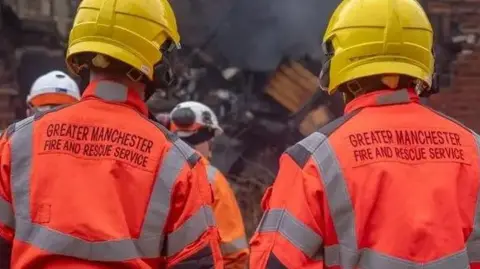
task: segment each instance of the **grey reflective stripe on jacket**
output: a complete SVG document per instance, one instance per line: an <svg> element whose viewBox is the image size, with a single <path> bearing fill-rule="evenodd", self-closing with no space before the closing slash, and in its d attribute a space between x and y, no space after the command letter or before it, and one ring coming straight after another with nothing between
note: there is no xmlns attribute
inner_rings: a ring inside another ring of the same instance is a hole
<svg viewBox="0 0 480 269"><path fill-rule="evenodd" d="M304 253L308 257L315 260L323 259L321 248L323 243L323 238L301 221L296 218L285 209L272 209L264 213L259 227L258 232L276 232L280 234L293 245Z"/></svg>
<svg viewBox="0 0 480 269"><path fill-rule="evenodd" d="M328 267L338 266L342 268L395 269L438 269L469 268L469 262L480 261L477 259L480 247L473 248L474 244L479 244L480 232L480 199L477 199L477 208L474 231L469 240L468 250L469 256L465 249L451 255L429 263L418 263L390 256L371 249L358 249L354 211L344 176L332 147L324 134L316 132L294 146L298 148L295 152L306 152L315 163L324 186L330 212L339 243L338 245L322 246L323 239L310 228L284 209L272 209L266 212L259 227L258 232L276 232L280 234L293 245L303 252L308 257L315 260L322 259ZM305 154L298 154L303 159Z"/></svg>
<svg viewBox="0 0 480 269"><path fill-rule="evenodd" d="M249 247L247 240L245 236L243 236L229 242L221 242L220 246L222 253L222 255L226 255L234 253L240 251ZM208 180L210 184L214 184L217 172L219 172L217 168L210 164L209 163L206 167Z"/></svg>
<svg viewBox="0 0 480 269"><path fill-rule="evenodd" d="M215 180L215 176L218 171L217 168L210 164L209 163L206 167L207 171L207 177L210 184L213 184Z"/></svg>
<svg viewBox="0 0 480 269"><path fill-rule="evenodd" d="M11 139L11 180L13 200L15 211L15 239L35 246L49 253L68 256L93 261L123 261L138 258L158 258L165 252L168 256L173 255L194 241L213 224L212 210L207 205L203 207L186 221L179 229L168 235L163 234L164 229L170 208L172 189L181 170L187 164L187 160L194 158L195 152L183 142L178 139L174 141L172 146L159 166L157 177L152 192L139 238L110 240L93 242L60 232L31 221L30 180L32 168L33 132L34 118L30 117L16 124ZM166 249L162 248L167 237Z"/></svg>
<svg viewBox="0 0 480 269"><path fill-rule="evenodd" d="M475 215L473 225L473 230L469 237L467 241L467 250L470 261L475 262L480 262L480 190L477 195L477 199L475 209ZM480 155L480 136L477 134L475 134L475 139L477 146ZM478 162L479 166L480 166L480 161Z"/></svg>
<svg viewBox="0 0 480 269"><path fill-rule="evenodd" d="M242 236L230 242L221 242L220 248L221 248L222 255L226 255L235 253L242 250L247 249L249 246L247 240L245 236Z"/></svg>

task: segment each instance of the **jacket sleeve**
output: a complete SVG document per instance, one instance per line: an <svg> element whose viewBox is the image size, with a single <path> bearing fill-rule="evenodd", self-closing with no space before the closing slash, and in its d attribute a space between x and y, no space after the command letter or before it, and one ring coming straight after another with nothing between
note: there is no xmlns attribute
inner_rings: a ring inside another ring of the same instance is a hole
<svg viewBox="0 0 480 269"><path fill-rule="evenodd" d="M236 200L235 195L228 182L221 172L212 166L208 167L215 170L212 186L214 191L214 214L219 230L221 241L221 249L226 269L243 269L247 267L249 250L244 227L242 216Z"/></svg>
<svg viewBox="0 0 480 269"><path fill-rule="evenodd" d="M200 160L200 156L196 153L189 158L197 159L194 163L186 164L180 172L172 191L171 209L167 221L165 229L166 236L167 262L167 268L184 269L223 268L223 260L221 255L218 230L214 221L212 208L213 204L213 193L207 178L206 169Z"/></svg>
<svg viewBox="0 0 480 269"><path fill-rule="evenodd" d="M250 269L313 268L320 269L324 268L323 257L323 250L324 212L322 203L324 191L315 166L310 159L306 165L301 166L287 153L281 156L279 172L273 186L267 189L262 201L262 206L264 214L257 230L250 243L251 248L250 259Z"/></svg>
<svg viewBox="0 0 480 269"><path fill-rule="evenodd" d="M10 147L7 140L6 131L1 135L0 142L0 268L10 268L10 260L12 249L12 245L14 234L14 214L12 205L12 201L10 189Z"/></svg>

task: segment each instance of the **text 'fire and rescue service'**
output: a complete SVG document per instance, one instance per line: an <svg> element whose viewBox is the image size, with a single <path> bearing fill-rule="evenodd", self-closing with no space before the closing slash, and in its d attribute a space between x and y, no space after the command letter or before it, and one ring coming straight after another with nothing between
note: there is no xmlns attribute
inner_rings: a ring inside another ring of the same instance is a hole
<svg viewBox="0 0 480 269"><path fill-rule="evenodd" d="M468 149L464 147L459 134L451 132L436 130L411 130L405 129L403 130L375 130L367 132L348 134L348 140L353 149L352 151L354 162L359 165L379 161L389 161L412 162L449 161L465 163L471 163L469 155L466 151Z"/></svg>
<svg viewBox="0 0 480 269"><path fill-rule="evenodd" d="M46 129L46 139L42 147L44 152L49 152L64 153L82 157L94 157L113 158L130 164L136 166L140 166L146 168L151 150L153 146L153 141L136 134L127 133L117 129L98 126L86 126L62 123L63 124L50 124Z"/></svg>

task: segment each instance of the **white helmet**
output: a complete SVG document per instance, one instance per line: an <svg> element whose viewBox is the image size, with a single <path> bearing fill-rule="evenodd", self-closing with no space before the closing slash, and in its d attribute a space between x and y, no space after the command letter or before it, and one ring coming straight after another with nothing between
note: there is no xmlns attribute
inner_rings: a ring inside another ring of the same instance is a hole
<svg viewBox="0 0 480 269"><path fill-rule="evenodd" d="M207 106L201 103L193 101L187 101L179 104L171 111L170 116L170 127L171 131L175 132L181 138L186 138L191 136L195 134L203 128L211 129L215 137L223 133L223 129L219 125L217 117L213 111Z"/></svg>
<svg viewBox="0 0 480 269"><path fill-rule="evenodd" d="M26 101L32 107L37 107L68 104L74 103L80 100L80 91L75 81L68 75L61 71L52 71L39 77L33 84Z"/></svg>

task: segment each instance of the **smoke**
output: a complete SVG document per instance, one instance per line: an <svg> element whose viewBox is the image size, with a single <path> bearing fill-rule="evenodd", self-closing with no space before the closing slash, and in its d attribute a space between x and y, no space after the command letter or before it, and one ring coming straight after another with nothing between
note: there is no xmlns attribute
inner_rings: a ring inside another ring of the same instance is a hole
<svg viewBox="0 0 480 269"><path fill-rule="evenodd" d="M187 46L194 47L200 47L207 43L207 40L211 40L211 35L219 29L230 10L237 0L170 0L171 4L175 12L177 18L177 22L181 35L181 43Z"/></svg>
<svg viewBox="0 0 480 269"><path fill-rule="evenodd" d="M229 65L254 71L270 71L275 69L283 58L297 59L308 57L319 60L321 56L321 40L331 14L341 0L245 0L173 0L172 4L176 12L183 41L186 45L195 47L205 45L205 50L210 52L214 55L220 55L227 61Z"/></svg>

